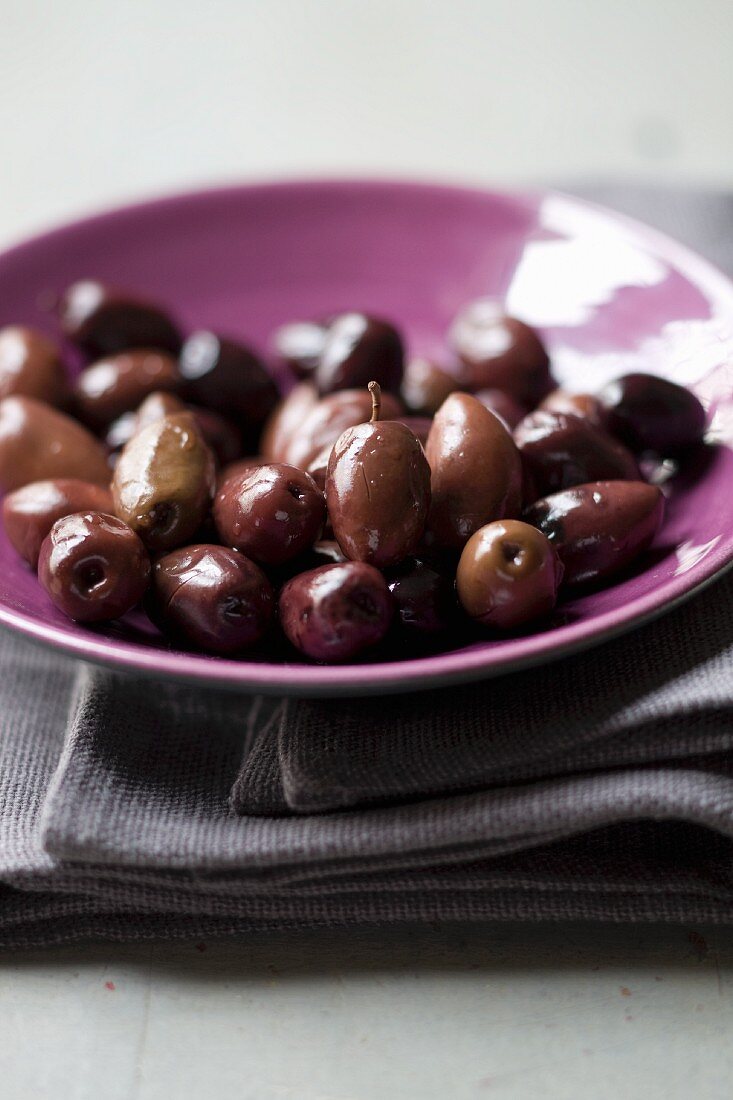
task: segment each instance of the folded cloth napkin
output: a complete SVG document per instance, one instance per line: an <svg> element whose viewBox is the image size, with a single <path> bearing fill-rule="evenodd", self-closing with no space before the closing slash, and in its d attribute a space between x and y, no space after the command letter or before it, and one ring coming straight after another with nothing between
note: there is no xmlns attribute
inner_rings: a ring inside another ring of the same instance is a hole
<svg viewBox="0 0 733 1100"><path fill-rule="evenodd" d="M94 937L210 936L293 926L379 921L503 918L728 921L733 913L733 573L663 619L582 656L467 687L372 701L279 701L155 683L79 665L5 634L0 640L0 945L19 946ZM659 222L666 208L669 229L716 249L727 235L729 261L733 261L733 200L722 197L620 193L603 197Z"/></svg>

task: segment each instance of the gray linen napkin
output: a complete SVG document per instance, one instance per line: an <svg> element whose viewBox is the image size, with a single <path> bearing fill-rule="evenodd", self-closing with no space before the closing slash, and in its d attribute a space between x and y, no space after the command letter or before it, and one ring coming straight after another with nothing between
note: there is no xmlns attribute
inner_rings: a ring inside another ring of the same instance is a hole
<svg viewBox="0 0 733 1100"><path fill-rule="evenodd" d="M231 934L265 928L356 922L503 918L728 921L733 913L732 847L733 823L732 575L658 623L582 657L467 688L389 700L389 722L373 703L266 701L148 682L74 664L4 634L0 640L0 946L40 944L88 937L137 938ZM721 196L606 195L595 194L659 223L698 245L733 264L733 200Z"/></svg>

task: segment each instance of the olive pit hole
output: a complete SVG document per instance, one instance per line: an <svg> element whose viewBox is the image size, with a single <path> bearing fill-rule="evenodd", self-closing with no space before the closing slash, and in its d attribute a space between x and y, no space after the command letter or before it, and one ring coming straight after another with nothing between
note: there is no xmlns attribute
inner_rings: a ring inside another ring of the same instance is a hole
<svg viewBox="0 0 733 1100"><path fill-rule="evenodd" d="M524 556L524 550L522 546L516 542L512 541L505 541L501 543L501 548L504 559L508 564L520 565Z"/></svg>

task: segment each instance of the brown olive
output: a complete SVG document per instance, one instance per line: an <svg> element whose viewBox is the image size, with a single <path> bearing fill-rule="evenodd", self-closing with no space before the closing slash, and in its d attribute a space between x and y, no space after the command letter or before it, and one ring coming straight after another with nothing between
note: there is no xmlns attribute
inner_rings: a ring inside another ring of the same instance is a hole
<svg viewBox="0 0 733 1100"><path fill-rule="evenodd" d="M368 389L358 390L344 390L330 395L317 402L302 420L299 428L290 438L281 461L306 469L315 457L329 444L333 445L345 429L370 420L372 404ZM381 414L384 419L398 419L403 412L401 404L395 396L383 392Z"/></svg>
<svg viewBox="0 0 733 1100"><path fill-rule="evenodd" d="M34 481L59 478L74 478L101 484L109 484L110 474L105 448L89 431L77 422L43 402L28 397L12 396L0 401L0 491L7 492Z"/></svg>
<svg viewBox="0 0 733 1100"><path fill-rule="evenodd" d="M222 465L227 465L237 460L241 449L239 432L229 421L210 410L187 405L172 393L162 391L149 394L134 413L124 413L111 424L105 438L111 450L119 449L144 427L168 415L188 411L192 412L205 441L211 449L218 463Z"/></svg>
<svg viewBox="0 0 733 1100"><path fill-rule="evenodd" d="M598 396L606 412L609 429L635 451L651 450L667 456L698 442L702 439L706 423L706 412L700 401L691 391L664 378L641 373L632 373L609 383Z"/></svg>
<svg viewBox="0 0 733 1100"><path fill-rule="evenodd" d="M134 348L156 348L176 355L181 345L180 333L168 314L158 306L128 293L93 280L83 280L69 286L59 303L59 317L64 333L92 358L111 355Z"/></svg>
<svg viewBox="0 0 733 1100"><path fill-rule="evenodd" d="M555 549L565 568L564 584L575 584L606 577L625 567L649 546L660 527L664 512L664 497L659 487L639 481L603 481L575 486L537 501L525 513L525 519L543 532Z"/></svg>
<svg viewBox="0 0 733 1100"><path fill-rule="evenodd" d="M72 619L84 622L108 621L119 617L134 607L143 596L150 577L150 562L142 542L126 524L112 515L92 511L68 515L57 520L42 543L38 564L39 580L56 606Z"/></svg>
<svg viewBox="0 0 733 1100"><path fill-rule="evenodd" d="M104 358L87 367L77 378L74 392L75 404L81 419L96 429L104 428L121 415L137 408L148 395L156 391L175 390L180 383L177 362L172 356L154 349L137 349Z"/></svg>
<svg viewBox="0 0 733 1100"><path fill-rule="evenodd" d="M227 654L243 650L260 640L268 627L274 611L274 596L270 583L257 565L235 550L211 544L198 544L176 550L158 559L153 570L153 585L146 607L151 618L164 632L191 643L208 652Z"/></svg>
<svg viewBox="0 0 733 1100"><path fill-rule="evenodd" d="M172 549L183 544L194 535L208 512L215 485L215 465L213 457L200 432L193 413L185 412L167 416L150 424L139 432L125 445L114 470L112 490L116 513L138 534L149 548L156 550Z"/></svg>
<svg viewBox="0 0 733 1100"><path fill-rule="evenodd" d="M264 564L279 565L297 556L313 544L320 534L325 514L325 501L322 493L308 474L294 467L282 464L266 464L229 479L219 489L214 504L214 519L222 542L241 551L254 560Z"/></svg>
<svg viewBox="0 0 733 1100"><path fill-rule="evenodd" d="M366 314L354 312L339 315L329 322L322 351L313 377L321 395L368 386L369 380L376 380L384 389L395 393L399 392L403 372L404 350L400 335L391 323Z"/></svg>
<svg viewBox="0 0 733 1100"><path fill-rule="evenodd" d="M514 431L514 438L531 475L537 496L542 496L576 485L598 480L639 480L640 474L636 460L623 444L588 420L572 415L538 410L524 418Z"/></svg>
<svg viewBox="0 0 733 1100"><path fill-rule="evenodd" d="M433 564L414 559L409 559L388 572L387 581L395 606L400 625L405 632L411 635L438 635L450 629L456 617L457 606L455 588L455 578L453 574L436 568Z"/></svg>
<svg viewBox="0 0 733 1100"><path fill-rule="evenodd" d="M180 369L183 380L183 395L188 400L217 412L234 421L245 433L249 443L257 437L263 424L278 402L277 386L262 361L245 345L207 331L197 331L184 342L180 357Z"/></svg>
<svg viewBox="0 0 733 1100"><path fill-rule="evenodd" d="M520 422L527 413L527 408L506 392L498 389L483 389L476 392L475 396L484 406L501 418L510 431Z"/></svg>
<svg viewBox="0 0 733 1100"><path fill-rule="evenodd" d="M460 549L474 532L491 520L519 515L521 505L522 468L520 458L511 436L501 421L472 395L455 393L448 397L436 415L427 441L426 454L431 470L432 502L428 522L429 531L438 545Z"/></svg>
<svg viewBox="0 0 733 1100"><path fill-rule="evenodd" d="M299 377L308 377L314 372L323 351L328 327L320 322L307 322L292 322L281 326L274 334L273 343L276 356L283 362Z"/></svg>
<svg viewBox="0 0 733 1100"><path fill-rule="evenodd" d="M406 408L413 414L432 417L448 396L456 390L463 388L457 376L448 372L432 360L424 357L412 357L406 364L401 389L401 395Z"/></svg>
<svg viewBox="0 0 733 1100"><path fill-rule="evenodd" d="M547 353L537 332L521 321L507 315L501 303L492 299L482 298L471 302L461 310L450 329L449 340L467 370L467 388L472 390L495 389L503 390L525 405L533 408L552 388L552 381Z"/></svg>
<svg viewBox="0 0 733 1100"><path fill-rule="evenodd" d="M72 513L89 511L112 513L113 509L111 491L106 487L75 479L56 479L29 483L7 495L3 502L3 522L8 539L13 547L31 566L36 567L41 544L57 520Z"/></svg>
<svg viewBox="0 0 733 1100"><path fill-rule="evenodd" d="M68 383L57 346L43 334L27 327L12 325L0 329L0 399L13 395L32 397L52 405L64 405L68 397Z"/></svg>
<svg viewBox="0 0 733 1100"><path fill-rule="evenodd" d="M559 389L554 389L538 406L539 410L557 413L573 415L588 420L596 426L607 429L607 415L599 398L589 393L574 393Z"/></svg>
<svg viewBox="0 0 733 1100"><path fill-rule="evenodd" d="M318 401L317 391L311 383L304 382L297 385L278 403L264 426L260 444L261 453L267 461L278 462L285 461L291 440L299 434L308 415Z"/></svg>
<svg viewBox="0 0 733 1100"><path fill-rule="evenodd" d="M459 601L468 615L480 623L503 629L516 627L548 613L555 606L558 588L563 574L563 567L547 538L533 526L518 520L504 520L491 523L476 531L464 548L458 566L456 584Z"/></svg>

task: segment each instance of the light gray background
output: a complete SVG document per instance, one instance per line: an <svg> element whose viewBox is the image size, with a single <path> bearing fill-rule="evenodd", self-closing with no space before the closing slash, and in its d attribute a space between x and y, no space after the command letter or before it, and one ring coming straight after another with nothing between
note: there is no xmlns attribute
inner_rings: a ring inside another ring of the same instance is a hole
<svg viewBox="0 0 733 1100"><path fill-rule="evenodd" d="M414 175L503 184L611 178L733 186L733 3L729 0L419 0L120 0L0 0L0 245L90 209L195 183L318 173ZM603 927L575 926L418 929L294 935L226 945L103 946L0 957L0 1093L12 1099L154 1100L235 1095L241 1100L461 1100L474 1097L680 1100L730 1097L733 1011L733 934L718 929Z"/></svg>

